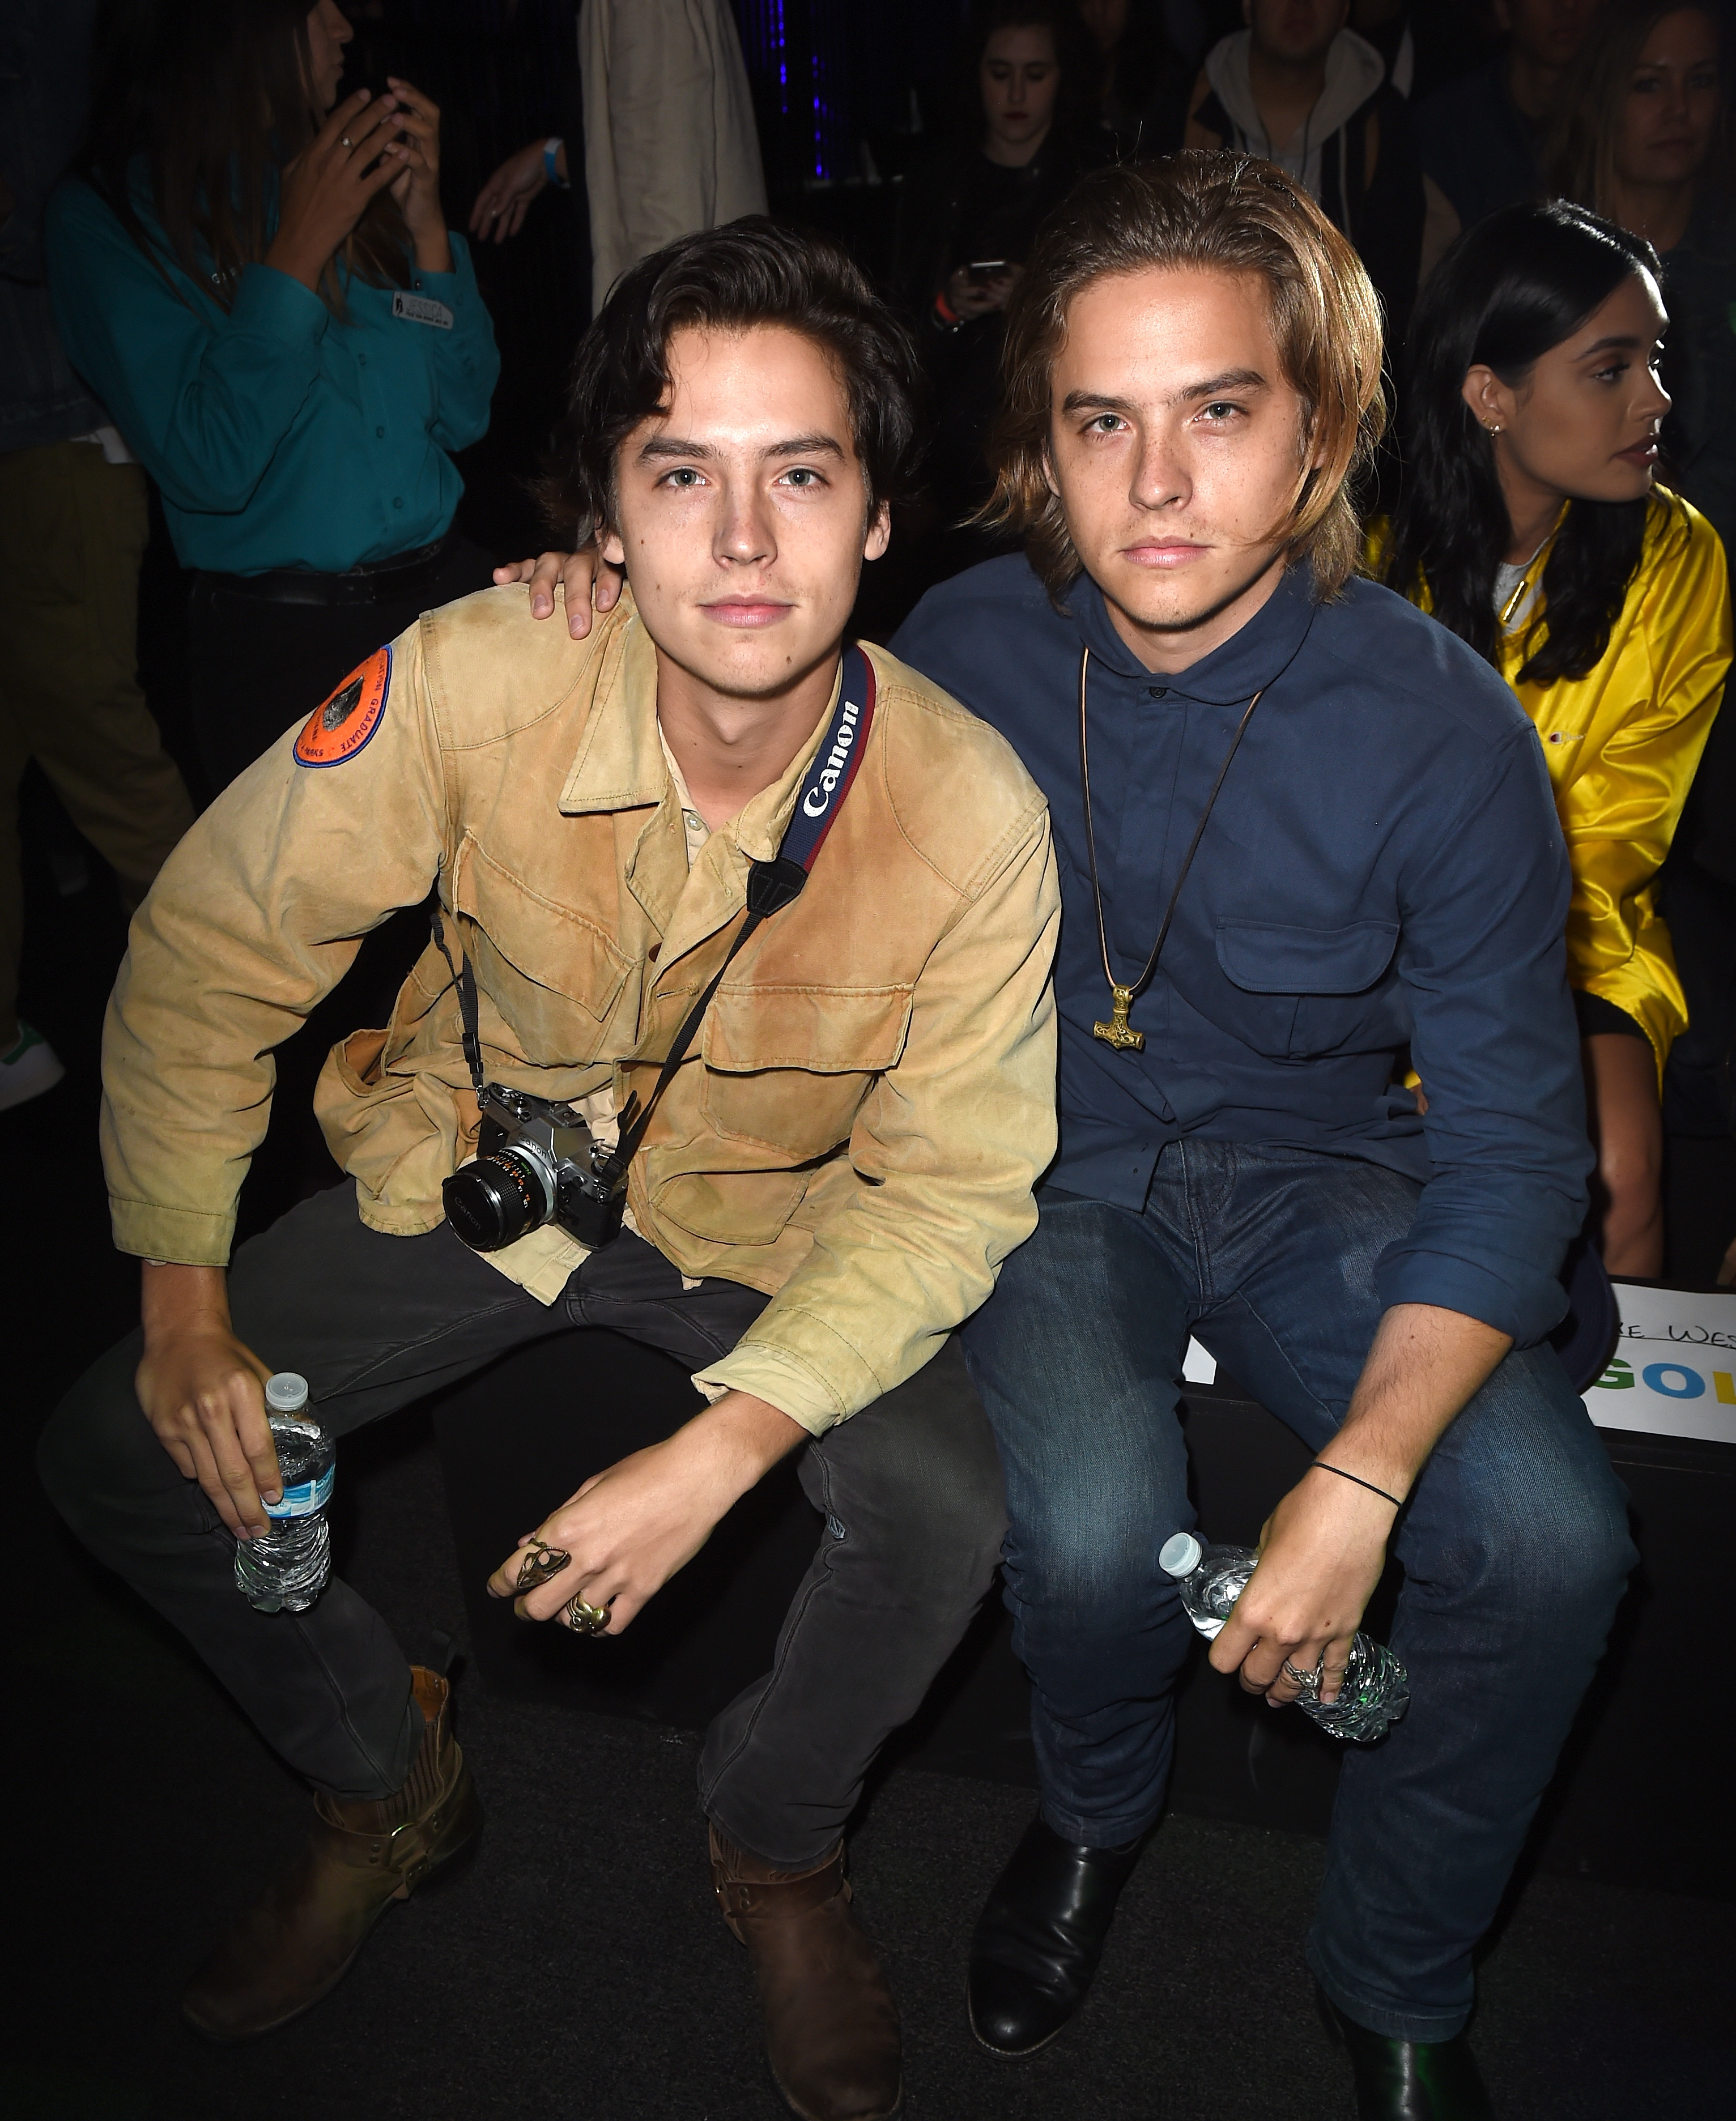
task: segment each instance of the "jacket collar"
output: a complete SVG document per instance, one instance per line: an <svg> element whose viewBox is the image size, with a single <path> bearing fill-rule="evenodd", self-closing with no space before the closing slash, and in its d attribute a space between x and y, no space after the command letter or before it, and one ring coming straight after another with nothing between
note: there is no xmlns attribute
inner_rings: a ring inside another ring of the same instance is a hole
<svg viewBox="0 0 1736 2121"><path fill-rule="evenodd" d="M751 799L737 817L712 834L689 874L679 799L669 772L656 716L657 674L656 649L624 590L618 617L600 650L594 704L560 799L561 811L572 815L651 808L654 812L628 860L625 879L665 939L659 972L665 972L685 951L725 924L744 903L749 863L775 859L810 766L828 729L842 678L842 660L828 701L813 734L777 781Z"/></svg>
<svg viewBox="0 0 1736 2121"><path fill-rule="evenodd" d="M1118 674L1146 685L1158 685L1171 695L1216 705L1241 704L1275 681L1294 660L1309 634L1318 608L1309 567L1305 562L1289 566L1267 603L1229 640L1186 670L1171 677L1150 672L1136 659L1112 625L1101 589L1087 575L1068 593L1067 604L1081 639L1095 659Z"/></svg>

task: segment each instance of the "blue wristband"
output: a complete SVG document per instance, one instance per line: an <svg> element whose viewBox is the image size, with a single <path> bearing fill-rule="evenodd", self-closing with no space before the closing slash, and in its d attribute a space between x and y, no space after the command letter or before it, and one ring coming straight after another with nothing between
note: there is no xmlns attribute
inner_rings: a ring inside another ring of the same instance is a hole
<svg viewBox="0 0 1736 2121"><path fill-rule="evenodd" d="M561 189L569 189L568 180L559 175L556 156L564 143L561 137L554 136L545 140L543 151L543 165L547 180Z"/></svg>

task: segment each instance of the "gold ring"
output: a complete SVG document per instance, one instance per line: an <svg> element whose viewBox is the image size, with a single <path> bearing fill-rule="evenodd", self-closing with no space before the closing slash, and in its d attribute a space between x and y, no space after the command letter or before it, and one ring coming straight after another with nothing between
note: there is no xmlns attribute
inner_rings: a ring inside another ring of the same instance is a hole
<svg viewBox="0 0 1736 2121"><path fill-rule="evenodd" d="M568 1567L571 1558L567 1552L550 1547L540 1539L532 1538L521 1560L514 1584L516 1592L521 1594L539 1587Z"/></svg>
<svg viewBox="0 0 1736 2121"><path fill-rule="evenodd" d="M591 1636L600 1635L608 1630L610 1617L609 1606L589 1605L581 1597L576 1596L567 1601L562 1611L568 1627L576 1632Z"/></svg>

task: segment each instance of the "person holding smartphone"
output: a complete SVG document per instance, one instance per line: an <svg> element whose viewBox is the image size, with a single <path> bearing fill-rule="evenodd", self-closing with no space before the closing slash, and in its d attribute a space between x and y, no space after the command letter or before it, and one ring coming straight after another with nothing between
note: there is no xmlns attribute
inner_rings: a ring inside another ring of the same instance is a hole
<svg viewBox="0 0 1736 2121"><path fill-rule="evenodd" d="M242 9L222 0L188 0L171 9L120 0L98 33L88 146L47 207L48 273L58 324L71 360L159 487L178 557L196 574L191 603L192 709L212 792L224 787L359 660L432 607L487 583L487 561L452 532L462 481L451 457L484 433L499 358L463 240L447 231L439 196L440 110L422 91L397 77L338 100L351 26L334 1L266 0Z"/></svg>
<svg viewBox="0 0 1736 2121"><path fill-rule="evenodd" d="M912 171L903 189L894 277L900 301L916 327L934 401L929 482L945 520L929 560L936 579L985 555L982 534L956 528L991 491L984 448L998 393L998 371L1006 308L1040 222L1092 161L1085 116L1092 91L1091 62L1073 11L1061 0L991 0L976 8L961 54L962 137Z"/></svg>

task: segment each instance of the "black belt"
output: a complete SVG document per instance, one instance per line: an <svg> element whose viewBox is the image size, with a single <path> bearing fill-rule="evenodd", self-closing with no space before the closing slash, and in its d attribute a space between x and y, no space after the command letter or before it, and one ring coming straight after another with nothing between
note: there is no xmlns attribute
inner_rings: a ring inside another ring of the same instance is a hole
<svg viewBox="0 0 1736 2121"><path fill-rule="evenodd" d="M228 594L264 602L323 607L364 606L392 603L415 595L433 584L455 540L456 532L450 529L441 539L413 552L337 574L292 568L241 576L199 570L198 580Z"/></svg>

